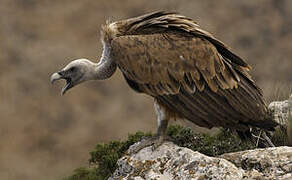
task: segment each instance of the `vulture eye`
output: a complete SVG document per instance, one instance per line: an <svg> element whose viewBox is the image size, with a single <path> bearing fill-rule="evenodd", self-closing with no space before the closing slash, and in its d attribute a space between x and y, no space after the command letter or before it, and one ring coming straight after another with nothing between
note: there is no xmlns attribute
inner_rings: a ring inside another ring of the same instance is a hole
<svg viewBox="0 0 292 180"><path fill-rule="evenodd" d="M75 72L77 68L76 67L72 67L68 70L71 72Z"/></svg>

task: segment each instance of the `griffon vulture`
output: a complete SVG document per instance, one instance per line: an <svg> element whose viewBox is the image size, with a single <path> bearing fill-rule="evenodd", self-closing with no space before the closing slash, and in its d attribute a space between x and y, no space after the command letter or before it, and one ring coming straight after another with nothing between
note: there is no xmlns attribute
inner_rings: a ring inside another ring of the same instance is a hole
<svg viewBox="0 0 292 180"><path fill-rule="evenodd" d="M202 127L210 128L215 127L221 127L230 128L240 132L248 131L250 127L256 127L267 130L272 130L277 124L270 117L261 90L251 78L248 72L251 68L244 60L235 54L224 44L208 32L200 28L198 24L191 19L176 13L166 12L155 12L137 17L106 24L101 28L103 51L100 62L94 63L86 59L78 59L71 62L64 68L51 76L51 82L60 79L66 79L66 84L62 91L62 95L69 89L87 80L103 80L112 76L118 67L130 87L137 92L148 94L154 98L154 105L158 118L158 125L157 136L143 145L146 146L151 144L160 145L164 138L169 119L177 117L186 119Z"/></svg>

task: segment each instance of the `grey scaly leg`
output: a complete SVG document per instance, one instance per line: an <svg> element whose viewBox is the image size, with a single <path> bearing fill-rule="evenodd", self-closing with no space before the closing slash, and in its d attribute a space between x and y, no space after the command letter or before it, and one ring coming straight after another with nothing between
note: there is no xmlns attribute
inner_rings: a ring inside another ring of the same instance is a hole
<svg viewBox="0 0 292 180"><path fill-rule="evenodd" d="M160 146L166 139L167 136L166 135L169 118L164 108L162 107L155 101L154 104L155 111L157 115L158 128L155 136L148 139L143 140L139 143L136 145L131 146L127 153L129 154L133 154L138 152L142 149L149 146L152 146L153 151L154 150Z"/></svg>

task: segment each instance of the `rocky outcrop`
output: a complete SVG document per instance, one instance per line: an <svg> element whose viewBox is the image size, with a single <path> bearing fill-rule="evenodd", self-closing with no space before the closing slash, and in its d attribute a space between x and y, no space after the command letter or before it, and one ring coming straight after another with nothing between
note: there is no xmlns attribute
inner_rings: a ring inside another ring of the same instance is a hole
<svg viewBox="0 0 292 180"><path fill-rule="evenodd" d="M219 157L210 157L186 148L180 147L170 142L165 142L165 143L153 151L151 146L143 149L136 154L123 156L118 162L118 167L110 179L110 180L119 179L133 179L137 180L148 179L167 180L171 179L176 180L184 180L195 179L199 180L208 179L224 180L245 179L292 179L292 147L279 147L263 149L250 150L239 152L224 154Z"/></svg>
<svg viewBox="0 0 292 180"><path fill-rule="evenodd" d="M286 135L288 139L286 140L289 141L285 144L288 144L292 146L292 93L291 95L289 98L289 99L282 101L275 101L269 104L268 108L270 109L272 114L273 114L274 120L278 122L281 126L277 128L283 128Z"/></svg>
<svg viewBox="0 0 292 180"><path fill-rule="evenodd" d="M277 147L262 149L249 150L240 152L230 153L224 154L219 157L227 160L231 162L237 167L245 171L245 176L254 179L292 179L292 147L288 147L282 146L284 147Z"/></svg>
<svg viewBox="0 0 292 180"><path fill-rule="evenodd" d="M291 97L289 99L282 101L275 101L270 103L268 107L271 111L273 115L275 121L282 125L283 126L287 126L290 113L289 115L290 110L290 106L292 98L292 94Z"/></svg>

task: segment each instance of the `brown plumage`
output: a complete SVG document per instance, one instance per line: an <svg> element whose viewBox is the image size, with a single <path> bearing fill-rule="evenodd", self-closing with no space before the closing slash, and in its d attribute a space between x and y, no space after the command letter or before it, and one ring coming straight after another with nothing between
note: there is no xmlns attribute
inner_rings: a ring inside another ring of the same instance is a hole
<svg viewBox="0 0 292 180"><path fill-rule="evenodd" d="M206 31L201 29L196 23L189 18L175 13L161 12L155 12L138 17L106 24L103 28L103 42L110 47L113 59L123 74L130 87L138 92L145 93L155 98L158 103L166 108L172 114L186 119L200 126L209 128L221 126L234 129L241 131L245 131L251 126L270 130L277 124L269 118L267 107L263 99L262 92L253 81L248 73L250 67L245 61L235 54L225 45Z"/></svg>

